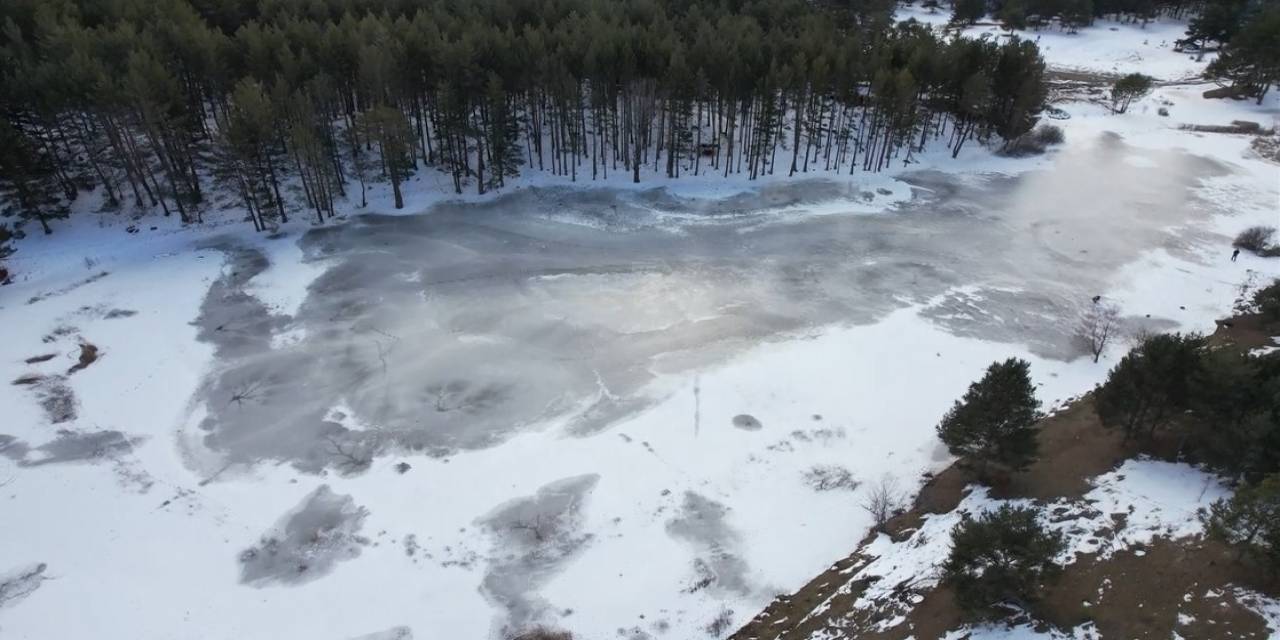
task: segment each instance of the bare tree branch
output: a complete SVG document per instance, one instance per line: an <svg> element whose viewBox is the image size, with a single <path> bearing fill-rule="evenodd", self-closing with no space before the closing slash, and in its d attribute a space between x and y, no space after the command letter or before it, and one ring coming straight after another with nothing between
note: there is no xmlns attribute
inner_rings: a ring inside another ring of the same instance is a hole
<svg viewBox="0 0 1280 640"><path fill-rule="evenodd" d="M243 402L247 400L255 400L262 384L260 380L254 380L239 387L232 394L227 403L228 405L234 402L240 407L243 407Z"/></svg>
<svg viewBox="0 0 1280 640"><path fill-rule="evenodd" d="M901 507L904 495L898 490L897 481L893 476L886 474L870 488L862 504L863 509L872 515L876 530L882 530L885 525L896 513Z"/></svg>
<svg viewBox="0 0 1280 640"><path fill-rule="evenodd" d="M328 444L328 453L333 457L338 459L338 468L344 471L349 472L361 470L368 467L372 461L367 451L363 451L358 444L348 443L345 446L335 433L324 437L324 441Z"/></svg>
<svg viewBox="0 0 1280 640"><path fill-rule="evenodd" d="M1093 357L1095 363L1099 361L1100 357L1119 329L1120 312L1118 307L1110 303L1095 300L1091 306L1082 314L1077 331L1077 335L1088 348Z"/></svg>

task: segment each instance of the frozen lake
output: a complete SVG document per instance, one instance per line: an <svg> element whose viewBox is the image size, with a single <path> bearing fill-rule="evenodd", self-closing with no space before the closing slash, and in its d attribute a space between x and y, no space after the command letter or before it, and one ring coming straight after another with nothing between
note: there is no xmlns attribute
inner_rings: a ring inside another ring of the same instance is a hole
<svg viewBox="0 0 1280 640"><path fill-rule="evenodd" d="M824 179L782 183L724 199L677 198L664 191L529 189L483 204L443 205L423 216L363 216L350 224L308 232L300 241L305 260L324 268L293 315L274 314L244 286L269 265L257 249L228 247L234 266L212 289L199 320L202 338L218 346L217 372L204 388L206 444L230 462L283 461L312 472L327 468L345 471L377 454L421 452L437 456L495 445L522 429L562 420L572 435L592 436L662 400L644 393L658 376L696 372L752 346L833 325L872 324L899 308L929 303L923 315L951 334L1029 346L1035 354L1064 361L1083 354L1070 337L1079 313L1119 269L1153 247L1178 250L1196 240L1170 231L1215 212L1194 190L1200 180L1228 173L1218 162L1176 151L1148 152L1131 148L1112 135L1060 157L1052 169L1017 176L910 173L902 177L915 197L881 215L838 215L881 195ZM1175 318L1143 318L1153 328L1176 326Z"/></svg>
<svg viewBox="0 0 1280 640"><path fill-rule="evenodd" d="M9 523L0 562L0 629L6 637L497 638L540 623L591 639L726 636L778 593L790 591L852 548L870 524L860 505L867 487L889 475L907 494L925 473L950 462L932 432L938 417L992 359L1026 357L1046 405L1088 390L1124 350L1119 345L1094 365L1072 337L1078 316L1096 294L1121 306L1129 327L1209 329L1246 285L1280 269L1248 255L1230 264L1228 233L1267 218L1275 169L1211 158L1231 155L1132 140L1083 125L1060 151L1005 172L924 169L877 177L859 175L770 182L721 193L690 183L674 190L530 186L481 202L438 204L415 216L361 215L340 224L270 239L227 233L160 238L126 252L91 244L66 246L88 265L8 288L1 313L14 332L1 347L6 375L42 377L0 391L11 416L0 430L0 486ZM93 341L104 355L83 371L66 370L78 340ZM82 615L59 614L72 601Z"/></svg>

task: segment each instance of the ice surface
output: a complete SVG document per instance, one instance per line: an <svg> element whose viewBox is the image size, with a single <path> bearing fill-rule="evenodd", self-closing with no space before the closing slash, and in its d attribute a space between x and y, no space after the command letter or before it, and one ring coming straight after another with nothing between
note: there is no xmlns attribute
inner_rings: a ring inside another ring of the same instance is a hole
<svg viewBox="0 0 1280 640"><path fill-rule="evenodd" d="M574 434L591 435L663 399L649 393L658 375L696 370L753 344L836 323L871 323L906 305L930 303L922 314L955 335L1027 345L1040 356L1065 359L1082 353L1069 337L1079 310L1140 247L1173 244L1170 228L1206 217L1215 207L1195 197L1196 184L1229 171L1223 164L1179 151L1154 152L1130 147L1110 133L1059 157L1053 169L1013 177L993 174L960 178L934 171L903 175L917 196L889 215L794 217L785 225L759 223L764 214L785 218L777 209L838 198L842 191L823 179L776 185L719 201L607 190L528 190L478 206L446 205L423 217L364 217L350 224L312 231L300 241L308 260L327 264L292 317L277 315L246 290L268 264L259 250L228 247L232 264L209 292L199 322L203 337L216 345L220 360L204 389L206 444L235 464L277 459L310 471L364 465L369 457L392 450L437 454L496 445L524 428L566 418ZM356 431L324 418L337 401L369 428ZM740 429L759 429L761 421L744 414L733 419ZM283 346L272 341L275 330L301 330ZM1127 163L1132 156L1150 157L1150 166ZM600 224L564 224L574 216Z"/></svg>

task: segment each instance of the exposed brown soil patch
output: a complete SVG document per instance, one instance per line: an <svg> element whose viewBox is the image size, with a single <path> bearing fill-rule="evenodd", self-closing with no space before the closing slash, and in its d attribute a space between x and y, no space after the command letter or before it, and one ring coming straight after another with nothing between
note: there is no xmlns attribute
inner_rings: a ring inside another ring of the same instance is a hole
<svg viewBox="0 0 1280 640"><path fill-rule="evenodd" d="M1239 586L1274 595L1280 593L1280 585L1247 564L1236 561L1231 551L1211 540L1157 540L1146 548L1121 551L1104 560L1084 556L1069 566L1033 612L1040 620L1068 629L1091 621L1105 639L1169 639L1176 630L1185 640L1271 637L1262 618L1239 601L1232 590ZM879 614L853 607L866 585L847 582L867 561L861 549L878 534L872 531L856 550L790 596L781 596L734 635L733 640L802 640L823 629L837 632L832 636L872 640L937 639L964 623L964 617L945 585L920 593L903 586L891 597L912 605L904 621L884 632L875 629ZM1043 420L1039 437L1042 459L993 490L993 495L1005 498L1029 498L1041 501L1079 497L1091 490L1090 479L1111 470L1137 452L1119 434L1100 425L1089 393L1066 408ZM883 529L896 540L904 539L930 514L950 512L958 505L973 477L957 463L933 477L923 486L911 509L891 519ZM1266 324L1259 316L1239 316L1223 322L1209 340L1213 346L1245 350L1272 344L1271 337L1280 333L1280 327ZM1155 444L1156 453L1174 453L1172 440Z"/></svg>
<svg viewBox="0 0 1280 640"><path fill-rule="evenodd" d="M1256 589L1267 588L1267 581L1253 567L1236 561L1232 552L1220 544L1205 540L1157 540L1145 548L1122 551L1105 560L1081 560L1071 566L1046 594L1039 613L1044 619L1063 627L1072 627L1092 621L1104 638L1168 640L1176 632L1188 640L1237 638L1262 639L1271 637L1263 619L1239 603L1232 593L1236 585ZM1180 615L1193 620L1180 625Z"/></svg>
<svg viewBox="0 0 1280 640"><path fill-rule="evenodd" d="M1125 447L1120 433L1103 427L1097 418L1091 394L1083 397L1065 409L1042 421L1039 440L1041 452L1046 454L1025 471L1014 475L1006 485L995 488L994 495L1004 498L1030 498L1048 501L1059 498L1075 498L1089 492L1091 479L1114 468L1135 453Z"/></svg>
<svg viewBox="0 0 1280 640"><path fill-rule="evenodd" d="M1273 323L1267 323L1262 315L1245 315L1219 321L1217 329L1209 336L1210 345L1220 347L1235 347L1243 351L1265 346L1274 346L1272 336L1280 335L1280 328Z"/></svg>
<svg viewBox="0 0 1280 640"><path fill-rule="evenodd" d="M69 375L86 368L98 360L101 354L99 348L91 343L85 342L80 342L80 352L77 363L68 369L68 375Z"/></svg>

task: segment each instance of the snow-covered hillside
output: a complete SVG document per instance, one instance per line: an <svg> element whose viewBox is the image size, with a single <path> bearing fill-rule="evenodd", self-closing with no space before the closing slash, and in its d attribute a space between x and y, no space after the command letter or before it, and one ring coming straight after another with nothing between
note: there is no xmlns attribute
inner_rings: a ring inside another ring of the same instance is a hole
<svg viewBox="0 0 1280 640"><path fill-rule="evenodd" d="M1087 102L1063 104L1066 143L1042 158L1004 159L974 145L954 161L943 152L887 174L748 182L742 179L577 185L542 177L478 199L447 200L429 175L412 187L406 216L388 216L387 193L325 228L287 227L276 237L254 236L240 223L186 230L149 218L135 235L115 220L82 211L50 237L27 237L9 262L17 281L0 289L0 407L0 495L4 518L0 560L0 638L496 638L508 627L544 623L589 639L724 637L778 594L793 590L852 548L871 526L859 504L867 487L888 474L906 488L951 461L933 433L938 418L990 361L1026 357L1046 405L1060 404L1100 382L1122 345L1096 365L1071 341L1077 312L1095 294L1117 303L1133 327L1209 331L1247 288L1280 276L1280 262L1245 254L1229 262L1230 237L1247 225L1279 223L1280 168L1253 155L1247 136L1182 132L1179 124L1277 123L1280 96L1259 104L1203 100L1204 83L1161 86L1122 116ZM1180 25L1116 26L1102 24L1077 35L1041 34L1050 65L1110 72L1141 71L1178 80L1204 65L1166 48ZM75 371L84 342L98 347L97 360Z"/></svg>

